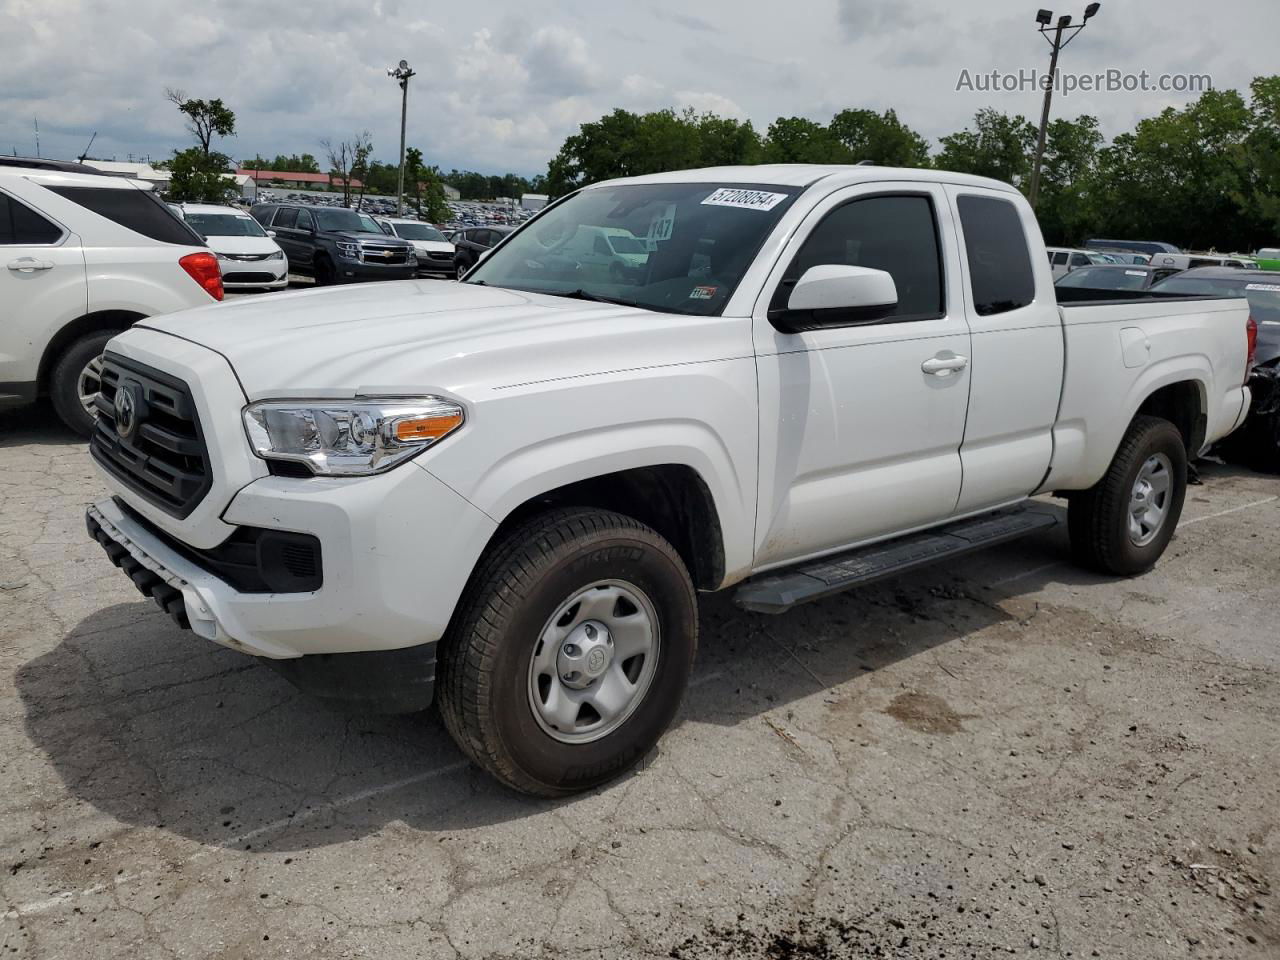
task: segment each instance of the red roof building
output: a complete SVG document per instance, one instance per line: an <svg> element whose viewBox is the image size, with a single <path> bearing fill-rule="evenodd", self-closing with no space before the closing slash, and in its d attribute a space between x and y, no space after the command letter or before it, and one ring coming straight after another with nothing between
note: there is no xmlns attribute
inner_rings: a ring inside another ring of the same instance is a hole
<svg viewBox="0 0 1280 960"><path fill-rule="evenodd" d="M274 182L291 186L306 187L326 186L341 189L342 183L340 178L329 174L317 173L274 171L264 169L238 168L237 174L251 176L259 186ZM362 185L358 179L352 178L349 185L353 189L359 189Z"/></svg>

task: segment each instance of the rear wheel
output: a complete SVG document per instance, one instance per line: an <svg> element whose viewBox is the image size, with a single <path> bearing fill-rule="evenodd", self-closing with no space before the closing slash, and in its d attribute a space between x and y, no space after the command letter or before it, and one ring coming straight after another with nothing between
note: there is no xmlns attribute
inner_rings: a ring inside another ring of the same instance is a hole
<svg viewBox="0 0 1280 960"><path fill-rule="evenodd" d="M1164 552L1175 531L1183 507L1187 481L1187 458L1182 436L1172 422L1144 415L1134 418L1105 476L1091 489L1073 494L1069 500L1068 519L1072 553L1079 564L1107 574L1134 575L1150 569Z"/></svg>
<svg viewBox="0 0 1280 960"><path fill-rule="evenodd" d="M630 768L653 747L674 716L688 681L697 641L696 594L685 566L670 544L649 527L620 514L590 509L560 509L542 515L512 533L483 561L441 647L440 708L449 731L471 759L509 787L534 795L559 796L598 786Z"/></svg>
<svg viewBox="0 0 1280 960"><path fill-rule="evenodd" d="M469 267L461 260L455 260L455 278L458 280L462 280Z"/></svg>
<svg viewBox="0 0 1280 960"><path fill-rule="evenodd" d="M94 402L101 385L102 356L106 343L121 331L114 330L91 333L73 342L57 360L51 373L49 387L52 403L58 415L69 428L84 437L91 435L96 421Z"/></svg>

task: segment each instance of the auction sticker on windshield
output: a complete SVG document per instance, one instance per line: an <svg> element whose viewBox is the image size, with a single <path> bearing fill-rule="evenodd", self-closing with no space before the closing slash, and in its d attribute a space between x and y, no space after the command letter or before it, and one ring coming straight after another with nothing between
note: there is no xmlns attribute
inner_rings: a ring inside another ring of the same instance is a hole
<svg viewBox="0 0 1280 960"><path fill-rule="evenodd" d="M1246 290L1251 291L1257 291L1276 292L1280 293L1280 285L1276 284L1255 283L1251 283L1246 286Z"/></svg>
<svg viewBox="0 0 1280 960"><path fill-rule="evenodd" d="M704 205L711 205L768 211L786 199L789 195L777 193L746 189L721 188L716 190L700 203Z"/></svg>

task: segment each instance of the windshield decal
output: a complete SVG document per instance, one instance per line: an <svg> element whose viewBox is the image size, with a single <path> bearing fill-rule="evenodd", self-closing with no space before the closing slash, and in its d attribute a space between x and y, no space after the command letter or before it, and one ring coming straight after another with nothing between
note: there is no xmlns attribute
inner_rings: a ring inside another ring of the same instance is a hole
<svg viewBox="0 0 1280 960"><path fill-rule="evenodd" d="M1142 271L1126 270L1125 273L1126 276L1141 277L1145 277L1146 273Z"/></svg>
<svg viewBox="0 0 1280 960"><path fill-rule="evenodd" d="M702 205L722 206L765 211L771 210L780 203L788 198L787 194L776 193L747 189L719 188L702 201Z"/></svg>
<svg viewBox="0 0 1280 960"><path fill-rule="evenodd" d="M693 288L689 295L689 299L706 300L713 299L719 287L708 285L701 285Z"/></svg>
<svg viewBox="0 0 1280 960"><path fill-rule="evenodd" d="M1280 284L1254 283L1246 284L1246 291L1280 292Z"/></svg>

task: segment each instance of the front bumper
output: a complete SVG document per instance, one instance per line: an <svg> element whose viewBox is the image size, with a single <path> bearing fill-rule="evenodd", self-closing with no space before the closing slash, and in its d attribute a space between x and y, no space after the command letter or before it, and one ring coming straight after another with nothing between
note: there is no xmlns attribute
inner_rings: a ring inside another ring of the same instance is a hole
<svg viewBox="0 0 1280 960"><path fill-rule="evenodd" d="M340 282L347 282L377 280L392 280L415 279L421 264L392 264L388 265L343 259L336 260L335 271Z"/></svg>
<svg viewBox="0 0 1280 960"><path fill-rule="evenodd" d="M324 575L320 589L304 593L241 593L211 569L201 565L182 541L162 532L112 498L88 506L85 518L91 537L103 545L110 559L177 621L204 638L251 655L280 661L310 656L401 650L437 641L442 636L473 567L496 527L492 520L413 462L379 476L350 480L267 477L249 484L237 494L223 514L228 524L311 534L321 542Z"/></svg>

